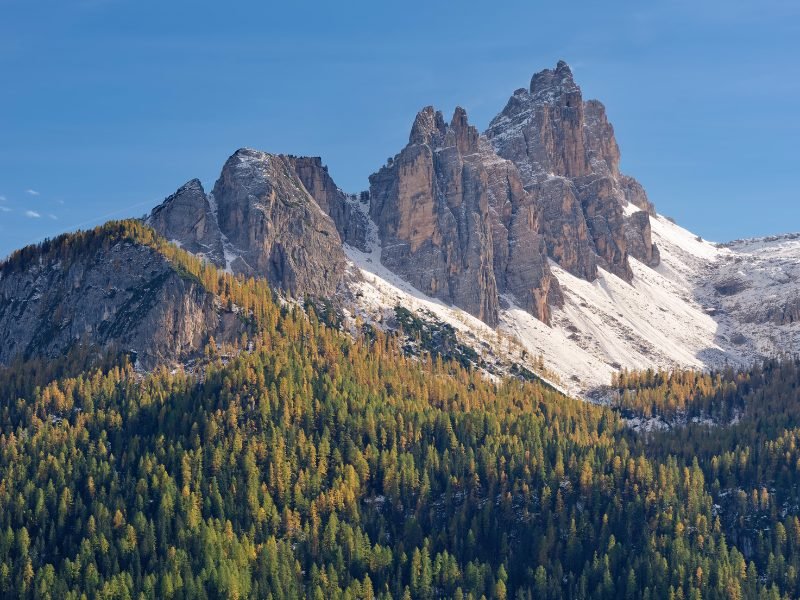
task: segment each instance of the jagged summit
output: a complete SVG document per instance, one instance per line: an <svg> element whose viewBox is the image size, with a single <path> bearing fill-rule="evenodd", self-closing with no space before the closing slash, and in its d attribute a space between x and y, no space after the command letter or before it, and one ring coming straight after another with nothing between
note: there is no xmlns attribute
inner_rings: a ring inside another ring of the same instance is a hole
<svg viewBox="0 0 800 600"><path fill-rule="evenodd" d="M370 177L370 215L377 227L382 243L381 262L425 293L452 302L489 323L497 323L497 290L491 267L491 234L489 228L487 196L481 190L480 167L463 154L469 145L471 155L477 147L478 131L468 125L463 109L456 111L450 125L445 124L442 113L427 106L417 114L412 127L408 145L388 164Z"/></svg>
<svg viewBox="0 0 800 600"><path fill-rule="evenodd" d="M548 95L554 97L559 94L571 93L580 91L574 80L571 69L565 61L559 60L555 69L545 69L533 75L529 87L529 92L534 99L541 99Z"/></svg>
<svg viewBox="0 0 800 600"><path fill-rule="evenodd" d="M249 148L240 148L227 160L211 194L206 194L197 179L188 183L154 209L147 221L160 234L231 272L266 278L275 286L292 295L334 296L345 277L345 257L339 232L329 213L334 201L345 202L334 195L340 191L331 181L319 159L308 159L272 154Z"/></svg>
<svg viewBox="0 0 800 600"><path fill-rule="evenodd" d="M178 241L185 250L201 256L217 266L225 266L224 249L214 210L199 179L195 178L184 184L161 204L153 209L146 222L168 239Z"/></svg>
<svg viewBox="0 0 800 600"><path fill-rule="evenodd" d="M425 106L415 117L406 147L371 177L368 208L338 189L319 157L284 156L247 148L238 149L226 163L212 193L207 196L198 182L190 182L153 212L149 221L158 231L231 271L267 277L273 284L293 294L335 295L345 276L342 243L366 251L372 217L381 248L380 262L426 294L450 302L494 326L503 294L546 323L563 300L560 288L548 265L549 258L572 274L593 281L602 267L629 282L634 278L627 257L634 256L649 266L658 263L658 249L653 245L648 217L628 208L630 204L654 213L640 184L619 172L619 150L602 103L584 100L567 63L560 60L556 67L533 75L529 89L517 90L483 135L470 123L465 108L456 107L449 122L432 106Z"/></svg>
<svg viewBox="0 0 800 600"><path fill-rule="evenodd" d="M445 120L441 111L436 110L433 106L427 106L418 112L413 123L409 137L409 144L427 144L434 148L438 148L456 145L461 152L473 152L477 151L479 135L478 129L469 124L467 113L465 109L457 105L449 125Z"/></svg>
<svg viewBox="0 0 800 600"><path fill-rule="evenodd" d="M559 303L558 288L550 274L542 239L538 232L538 215L529 195L524 191L515 167L495 154L468 120L466 110L457 106L449 125L434 107L425 107L415 118L408 144L392 161L370 177L370 214L377 227L382 244L381 262L426 294L453 303L491 325L496 324L501 294L513 293L520 304L544 321L549 319L550 310L548 302Z"/></svg>
<svg viewBox="0 0 800 600"><path fill-rule="evenodd" d="M630 203L650 213L652 209L641 186L634 180L619 173L619 149L602 104L596 101L584 101L567 64L561 60L555 69L545 69L532 77L529 93L515 92L503 110L492 121L484 134L498 155L513 162L518 169L524 186L544 213L542 225L549 256L570 273L589 280L596 280L599 266L630 282L633 276L628 260L629 254L650 265L658 264L658 253L652 243L646 221L638 217L631 220L624 212Z"/></svg>
<svg viewBox="0 0 800 600"><path fill-rule="evenodd" d="M640 183L620 171L620 150L602 102L584 99L567 63L535 73L528 88L518 88L482 135L470 122L465 108L456 107L450 119L429 105L414 117L407 146L369 178L370 189L356 197L342 192L319 156L293 156L242 148L229 157L210 193L195 178L184 184L152 211L146 223L188 252L231 273L265 279L285 296L330 298L355 331L357 316L375 326L392 328L396 305L415 310L421 319L432 314L473 338L472 344L498 361L544 355L549 367L574 382L573 390L606 383L612 371L623 366L708 366L798 346L797 259L800 247L795 238L733 243L726 248L709 244L657 215ZM236 335L235 316L167 264L156 250L121 241L64 265L58 258L13 262L18 267L0 269L0 332L14 340L0 362L22 355L59 353L77 338L136 349L152 365L169 356L192 356L207 331ZM154 326L171 334L147 357L147 336L156 336ZM516 340L522 349L515 354L498 336ZM155 322L155 326L135 322L140 318Z"/></svg>
<svg viewBox="0 0 800 600"><path fill-rule="evenodd" d="M409 135L409 144L428 144L435 136L443 134L446 126L442 113L431 106L426 106L417 113Z"/></svg>
<svg viewBox="0 0 800 600"><path fill-rule="evenodd" d="M483 134L469 121L467 111L458 105L449 118L427 105L413 119L407 145L369 178L370 188L356 197L339 189L320 156L293 156L241 147L227 159L210 193L197 178L186 182L151 212L145 223L181 248L229 273L264 279L284 296L330 298L347 329L355 332L359 322L390 329L396 326L396 306L407 308L423 321L432 315L467 338L491 373L513 372L512 364L533 368L530 359L540 355L567 390L582 391L607 383L614 369L635 367L712 366L800 348L800 306L796 291L800 245L795 237L735 242L723 247L707 243L658 215L640 183L620 171L620 148L602 102L584 99L567 63L534 74L529 87L517 89ZM88 247L65 260L57 253L36 253L0 266L0 331L10 342L0 349L0 364L22 356L55 356L80 339L93 347L135 350L145 368L197 355L210 334L223 340L240 336L245 319L165 258L162 240L151 246L120 239Z"/></svg>

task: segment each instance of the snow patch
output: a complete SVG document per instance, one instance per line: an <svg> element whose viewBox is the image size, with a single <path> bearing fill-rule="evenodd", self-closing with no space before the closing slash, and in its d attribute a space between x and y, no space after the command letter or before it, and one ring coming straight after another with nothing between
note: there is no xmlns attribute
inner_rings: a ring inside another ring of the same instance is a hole
<svg viewBox="0 0 800 600"><path fill-rule="evenodd" d="M784 349L800 352L800 323L781 326L742 322L746 307L762 305L766 296L785 300L800 292L800 235L737 242L723 246L703 239L660 215L650 218L653 240L660 249L661 263L654 269L631 257L632 285L601 268L594 282L575 277L551 261L551 268L564 293L564 306L553 310L552 326L548 326L517 305L513 296L504 296L496 330L458 308L426 295L380 264L381 244L374 223L367 217L369 225L368 252L346 246L351 268L359 270L364 280L354 285L356 312L369 321L381 324L398 304L412 311L427 311L453 326L463 341L489 360L530 365L530 361L542 355L547 371L555 374L554 383L566 392L582 396L609 383L612 373L622 368L714 368L728 363L744 364ZM738 273L754 284L730 306L721 301L711 282ZM631 204L623 208L626 215L640 210ZM734 333L743 332L748 341L742 342ZM656 427L642 422L637 427Z"/></svg>

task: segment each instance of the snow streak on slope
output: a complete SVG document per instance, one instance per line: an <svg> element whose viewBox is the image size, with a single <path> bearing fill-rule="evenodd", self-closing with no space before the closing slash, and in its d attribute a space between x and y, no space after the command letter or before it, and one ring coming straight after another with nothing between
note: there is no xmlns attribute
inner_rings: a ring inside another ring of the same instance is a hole
<svg viewBox="0 0 800 600"><path fill-rule="evenodd" d="M553 328L548 328L520 309L504 311L501 326L516 333L525 346L541 348L546 358L555 357L552 367L570 382L570 388L578 392L609 384L612 372L621 368L637 369L649 367L671 368L681 366L701 368L722 363L725 359L722 348L715 341L718 325L693 293L694 276L716 260L717 250L711 243L696 241L695 236L671 223L662 217L651 219L655 239L655 229L659 227L662 264L654 270L634 259L630 259L634 277L632 285L600 268L597 280L590 282L572 275L551 261L551 269L559 281L564 294L564 307L553 311Z"/></svg>
<svg viewBox="0 0 800 600"><path fill-rule="evenodd" d="M597 281L591 282L573 276L551 261L551 268L564 290L564 308L554 310L551 328L517 306L513 297L503 296L499 328L495 330L461 310L422 293L380 264L380 243L373 227L368 253L347 247L352 267L360 270L364 280L355 284L356 312L369 321L382 324L399 304L419 314L451 323L461 337L491 364L531 363L540 355L563 389L579 395L609 383L613 371L623 368L719 367L725 364L748 363L760 357L800 349L800 300L798 296L800 277L800 235L734 242L723 246L705 241L662 216L651 217L652 236L661 253L661 264L654 269L630 258L634 277L632 285L601 269ZM636 210L626 206L626 213Z"/></svg>
<svg viewBox="0 0 800 600"><path fill-rule="evenodd" d="M473 348L497 373L506 371L512 362L532 367L530 360L535 357L526 356L525 352L531 352L502 331L493 329L475 317L458 308L426 295L385 267L380 263L381 247L375 224L366 216L369 227L366 252L345 244L345 250L351 263L350 268L358 269L363 277L350 285L355 298L354 315L378 326L386 326L394 317L394 308L400 306L409 310L424 320L437 319L453 326L462 342ZM557 381L549 381L555 387L562 389ZM536 323L547 329L544 325L534 319Z"/></svg>
<svg viewBox="0 0 800 600"><path fill-rule="evenodd" d="M675 279L687 281L693 294L693 300L715 319L717 326L714 342L725 352L724 356L703 356L705 365L714 366L725 360L731 363L749 363L763 357L800 351L800 325L797 318L800 314L800 234L737 241L726 244L711 244L678 227L662 217L651 219L653 239L662 249L663 266L658 267Z"/></svg>

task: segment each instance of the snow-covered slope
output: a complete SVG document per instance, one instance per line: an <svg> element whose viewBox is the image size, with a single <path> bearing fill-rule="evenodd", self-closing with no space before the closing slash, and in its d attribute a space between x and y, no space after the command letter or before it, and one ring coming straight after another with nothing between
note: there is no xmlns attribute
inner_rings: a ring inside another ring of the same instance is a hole
<svg viewBox="0 0 800 600"><path fill-rule="evenodd" d="M346 248L352 267L361 271L364 279L355 285L356 313L372 322L383 323L398 304L424 317L432 317L452 324L462 338L486 359L499 365L520 362L531 368L540 355L552 380L569 392L581 395L609 383L613 371L621 368L674 367L704 368L752 361L760 356L800 350L800 326L795 314L800 308L798 289L800 278L800 235L742 241L721 245L705 241L662 216L651 217L652 236L661 253L661 263L654 269L631 258L634 275L632 285L602 269L597 280L590 282L573 276L554 263L550 264L564 291L564 308L555 309L551 328L517 306L513 297L505 296L497 331L461 310L424 295L380 264L380 246L373 231L368 252Z"/></svg>

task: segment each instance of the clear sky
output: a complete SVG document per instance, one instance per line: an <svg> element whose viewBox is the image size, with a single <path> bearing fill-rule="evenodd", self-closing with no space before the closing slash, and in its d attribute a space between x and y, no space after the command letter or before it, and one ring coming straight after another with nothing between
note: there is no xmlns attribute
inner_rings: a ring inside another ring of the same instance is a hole
<svg viewBox="0 0 800 600"><path fill-rule="evenodd" d="M352 193L367 188L367 176L404 146L416 111L431 103L449 114L460 104L482 131L514 90L527 85L532 73L566 59L586 97L604 101L622 151L622 168L642 182L659 211L707 238L721 240L800 230L800 4L795 0L725 1L515 2L447 2L407 0L400 2L234 2L119 0L0 0L0 255L46 236L124 216L140 216L192 176L211 187L225 159L238 147L249 146L269 151L322 156L339 186Z"/></svg>

